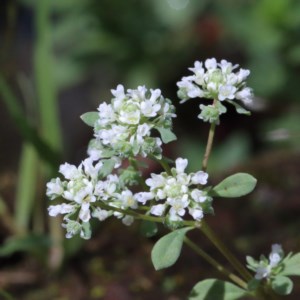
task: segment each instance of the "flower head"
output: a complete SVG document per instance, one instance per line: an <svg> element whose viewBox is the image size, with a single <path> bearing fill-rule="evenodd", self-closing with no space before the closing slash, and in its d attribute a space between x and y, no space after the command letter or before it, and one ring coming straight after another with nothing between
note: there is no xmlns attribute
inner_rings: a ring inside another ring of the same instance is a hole
<svg viewBox="0 0 300 300"><path fill-rule="evenodd" d="M207 182L208 174L202 171L195 173L186 174L185 170L188 164L188 159L177 158L175 162L175 168L172 168L170 175L164 172L160 174L151 174L151 178L146 179L146 184L150 187L150 192L146 197L142 197L143 204L144 202L154 199L157 203L151 207L150 213L160 217L167 212L167 217L170 221L174 222L182 220L186 213L190 214L196 221L200 221L203 217L204 213L204 206L206 205L210 206L211 198L207 196L206 192L200 189L199 185L205 185Z"/></svg>
<svg viewBox="0 0 300 300"><path fill-rule="evenodd" d="M248 268L254 271L255 272L255 276L254 276L256 280L268 279L275 275L283 259L284 255L281 245L277 244L273 244L272 247L271 251L268 258L262 255L260 260L258 261L257 261L250 257L247 257L248 264Z"/></svg>
<svg viewBox="0 0 300 300"><path fill-rule="evenodd" d="M133 209L137 208L137 200L132 193L125 187L121 185L118 176L110 174L105 178L101 178L101 171L104 165L102 161L95 162L92 158L86 158L78 167L67 163L60 166L60 173L64 176L64 181L59 178L53 179L47 183L47 196L52 200L61 197L67 202L49 206L48 209L49 215L54 217L60 214L64 215L64 226L67 232L66 237L69 238L76 234L80 234L83 238L90 238L87 230L89 222L92 217L96 218L101 221L113 215L112 211L98 207L96 204L100 202L105 203L106 207L112 206L122 209ZM133 220L124 214L120 214L116 217L122 218L127 225L131 224Z"/></svg>
<svg viewBox="0 0 300 300"><path fill-rule="evenodd" d="M111 155L119 157L129 157L139 155L146 156L150 153L158 157L161 155L161 139L157 137L151 137L151 133L153 129L165 128L170 130L172 125L172 119L176 116L174 112L175 109L169 100L163 97L159 89L149 90L144 86L140 86L136 89L128 89L126 92L122 85L118 85L116 89L111 91L114 97L110 104L105 103L99 104L98 113L99 118L96 122L94 128L95 141L89 146L89 153L95 159L106 156L109 150Z"/></svg>
<svg viewBox="0 0 300 300"><path fill-rule="evenodd" d="M178 88L178 97L182 100L181 103L193 98L206 98L215 100L214 105L207 106L203 105L200 106L201 112L199 118L205 121L218 123L219 115L227 111L221 106L215 104L226 101L232 104L236 107L238 113L242 113L242 110L239 110L239 104L230 102L235 99L242 101L244 103L250 103L252 100L252 90L248 87L246 87L246 80L250 73L250 71L245 69L239 69L237 72L238 65L234 65L226 60L222 60L218 63L215 58L209 58L204 63L197 61L194 63L194 67L188 69L193 72L193 75L183 77L177 84Z"/></svg>

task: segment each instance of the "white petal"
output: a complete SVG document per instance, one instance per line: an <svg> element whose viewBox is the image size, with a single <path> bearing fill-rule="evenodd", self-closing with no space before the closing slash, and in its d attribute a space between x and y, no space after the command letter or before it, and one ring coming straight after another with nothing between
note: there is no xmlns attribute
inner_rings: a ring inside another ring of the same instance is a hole
<svg viewBox="0 0 300 300"><path fill-rule="evenodd" d="M176 163L176 167L177 173L183 173L186 167L187 167L188 161L187 159L179 158L177 158L175 162Z"/></svg>
<svg viewBox="0 0 300 300"><path fill-rule="evenodd" d="M191 179L192 183L195 184L200 184L202 185L207 184L208 175L207 173L202 171L199 171L193 175Z"/></svg>
<svg viewBox="0 0 300 300"><path fill-rule="evenodd" d="M150 211L151 213L152 214L157 216L161 216L164 212L165 208L165 204L160 204L152 206Z"/></svg>

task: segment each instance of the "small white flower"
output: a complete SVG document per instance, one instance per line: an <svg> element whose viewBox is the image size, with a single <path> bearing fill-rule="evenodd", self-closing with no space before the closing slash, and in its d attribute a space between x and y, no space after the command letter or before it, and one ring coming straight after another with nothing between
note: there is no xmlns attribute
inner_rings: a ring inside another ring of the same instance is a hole
<svg viewBox="0 0 300 300"><path fill-rule="evenodd" d="M237 90L238 89L234 86L230 85L221 85L219 89L218 99L221 101L228 99L234 99L235 97L235 93Z"/></svg>
<svg viewBox="0 0 300 300"><path fill-rule="evenodd" d="M205 172L203 171L199 171L193 175L191 179L192 183L195 184L199 184L203 185L207 184L208 176L209 175Z"/></svg>
<svg viewBox="0 0 300 300"><path fill-rule="evenodd" d="M237 92L235 96L236 98L237 99L243 101L245 103L251 103L253 99L252 99L253 97L251 89L246 87L242 90Z"/></svg>
<svg viewBox="0 0 300 300"><path fill-rule="evenodd" d="M114 121L116 117L113 109L111 105L104 102L105 103L100 104L99 108L98 106L99 115L99 119L97 122L102 126L110 123Z"/></svg>
<svg viewBox="0 0 300 300"><path fill-rule="evenodd" d="M277 266L280 261L281 261L283 254L283 250L281 245L279 244L274 244L273 243L271 252L269 256L270 266L273 267Z"/></svg>
<svg viewBox="0 0 300 300"><path fill-rule="evenodd" d="M204 216L203 211L201 208L189 208L189 213L196 221L200 221Z"/></svg>
<svg viewBox="0 0 300 300"><path fill-rule="evenodd" d="M219 64L220 67L223 73L228 74L230 73L240 65L237 64L233 66L232 63L228 62L228 61L223 59Z"/></svg>
<svg viewBox="0 0 300 300"><path fill-rule="evenodd" d="M120 199L124 207L129 207L134 209L138 207L137 202L132 193L130 190L125 190L121 192Z"/></svg>
<svg viewBox="0 0 300 300"><path fill-rule="evenodd" d="M97 179L98 175L100 170L103 165L104 164L100 161L94 165L93 162L94 162L92 158L86 158L82 163L83 167L84 165L84 170L85 174L89 176L93 179Z"/></svg>
<svg viewBox="0 0 300 300"><path fill-rule="evenodd" d="M78 170L76 166L66 163L62 165L61 165L59 169L59 172L67 179L71 179L80 176L81 174L80 170Z"/></svg>
<svg viewBox="0 0 300 300"><path fill-rule="evenodd" d="M144 205L145 205L147 201L152 200L154 198L154 194L151 192L139 192L134 195L135 200L143 204Z"/></svg>
<svg viewBox="0 0 300 300"><path fill-rule="evenodd" d="M165 185L165 178L161 175L156 174L152 173L151 176L151 178L148 178L146 181L146 186L147 184L150 188L150 191L157 188L162 187Z"/></svg>
<svg viewBox="0 0 300 300"><path fill-rule="evenodd" d="M58 196L62 195L64 191L62 183L60 179L61 178L56 178L47 183L47 188L46 195L52 199L56 198Z"/></svg>
<svg viewBox="0 0 300 300"><path fill-rule="evenodd" d="M58 215L59 214L65 214L70 213L74 211L74 206L70 204L61 204L59 205L52 205L48 207L48 209L49 215L54 217Z"/></svg>
<svg viewBox="0 0 300 300"><path fill-rule="evenodd" d="M176 170L178 174L183 173L188 164L188 160L186 159L181 158L177 158L175 162L176 166Z"/></svg>
<svg viewBox="0 0 300 300"><path fill-rule="evenodd" d="M271 253L269 256L270 266L273 267L277 266L281 259L281 256L277 253Z"/></svg>
<svg viewBox="0 0 300 300"><path fill-rule="evenodd" d="M205 63L205 67L208 69L216 69L217 67L217 62L215 58L210 58L212 59L206 59Z"/></svg>
<svg viewBox="0 0 300 300"><path fill-rule="evenodd" d="M79 220L80 218L83 222L87 222L89 221L91 217L90 212L90 204L86 202L84 203L82 203L81 208L79 214Z"/></svg>
<svg viewBox="0 0 300 300"><path fill-rule="evenodd" d="M131 110L133 111L127 110L129 111L124 110L120 111L120 113L119 118L120 122L127 124L138 124L140 120L140 112L137 108L136 110Z"/></svg>
<svg viewBox="0 0 300 300"><path fill-rule="evenodd" d="M196 189L194 189L191 193L191 195L192 199L196 202L201 203L205 202L207 199L207 198L204 194L203 196L203 191Z"/></svg>
<svg viewBox="0 0 300 300"><path fill-rule="evenodd" d="M250 71L246 69L242 69L242 67L237 74L237 79L239 83L245 80L250 75Z"/></svg>
<svg viewBox="0 0 300 300"><path fill-rule="evenodd" d="M269 276L271 272L271 270L270 266L259 266L256 270L255 279L260 280L264 278L270 277Z"/></svg>
<svg viewBox="0 0 300 300"><path fill-rule="evenodd" d="M119 84L115 90L113 89L112 88L111 92L117 101L118 100L124 100L122 99L126 98L123 85Z"/></svg>
<svg viewBox="0 0 300 300"><path fill-rule="evenodd" d="M189 205L188 195L185 195L181 198L176 198L168 200L168 204L172 205L171 206L170 211L170 215L175 215L175 214L179 216L184 216L185 212L185 208Z"/></svg>
<svg viewBox="0 0 300 300"><path fill-rule="evenodd" d="M143 143L144 139L145 136L149 136L150 134L151 128L148 124L144 123L144 124L138 126L136 134L136 138L138 143L141 144Z"/></svg>
<svg viewBox="0 0 300 300"><path fill-rule="evenodd" d="M158 111L161 109L161 106L162 105L153 103L149 100L141 103L141 111L144 116L149 117L154 117L156 116Z"/></svg>
<svg viewBox="0 0 300 300"><path fill-rule="evenodd" d="M110 215L109 211L101 209L98 207L92 212L92 216L95 218L100 219L98 220L103 221L109 217Z"/></svg>
<svg viewBox="0 0 300 300"><path fill-rule="evenodd" d="M164 212L166 207L165 204L160 204L152 206L150 211L151 213L152 214L158 216L164 215L163 214Z"/></svg>

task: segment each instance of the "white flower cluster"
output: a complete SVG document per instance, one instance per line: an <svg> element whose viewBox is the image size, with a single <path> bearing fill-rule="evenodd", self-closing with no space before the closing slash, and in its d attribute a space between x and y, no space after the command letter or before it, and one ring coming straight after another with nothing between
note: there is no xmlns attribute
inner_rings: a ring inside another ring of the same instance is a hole
<svg viewBox="0 0 300 300"><path fill-rule="evenodd" d="M184 102L189 99L197 97L202 98L212 99L216 101L228 101L236 107L238 113L246 113L238 111L239 105L231 101L235 99L240 100L245 103L250 103L252 100L252 90L247 86L245 81L249 75L251 71L242 68L235 72L233 71L238 68L238 65L234 65L226 60L222 60L218 63L214 57L206 60L204 63L196 61L193 68L188 68L195 74L184 77L176 84L179 87L178 96ZM203 113L204 106L200 107L202 113L198 116L205 121L214 122L219 121L214 116L212 120L212 115L219 115L227 111L225 107L219 103L219 105L214 107L209 106L209 108Z"/></svg>
<svg viewBox="0 0 300 300"><path fill-rule="evenodd" d="M137 201L144 204L150 200L155 200L151 207L150 213L157 216L167 216L167 219L173 222L181 221L183 216L188 212L194 220L199 221L203 218L203 213L210 210L211 198L207 196L205 192L201 190L201 186L207 184L208 174L202 171L195 173L187 174L184 172L188 163L188 159L178 158L176 161L176 167L171 170L172 175L169 175L165 172L158 174L151 174L151 178L146 180L146 184L150 187L150 191L136 194ZM153 204L158 202L160 204L153 205Z"/></svg>
<svg viewBox="0 0 300 300"><path fill-rule="evenodd" d="M248 267L253 270L253 271L257 273L255 275L255 279L258 280L266 279L270 278L275 269L278 267L284 256L284 253L282 248L281 245L277 244L273 244L272 247L271 252L269 255L269 259L263 256L261 256L260 262L256 262L256 261L252 259L252 263Z"/></svg>
<svg viewBox="0 0 300 300"><path fill-rule="evenodd" d="M126 93L122 85L118 85L116 89L111 91L114 97L111 102L111 104L103 103L98 107L99 114L99 118L96 122L94 128L94 134L96 139L90 146L89 153L95 158L102 157L103 149L110 149L116 156L123 157L135 156L139 154L145 157L150 153L157 156L161 154L161 146L162 142L160 138L150 136L152 129L158 129L163 128L171 130L172 124L172 118L176 117L174 111L175 109L170 100L163 97L160 90L158 89L148 91L145 86L139 86L136 90L128 89Z"/></svg>
<svg viewBox="0 0 300 300"><path fill-rule="evenodd" d="M91 158L87 158L77 167L73 165L66 163L60 166L59 172L64 176L65 180L62 182L60 178L56 178L47 183L47 196L52 200L56 198L61 197L68 201L65 203L48 206L49 216L56 216L63 213L65 224L63 224L67 231L66 237L69 238L78 233L84 238L88 238L84 229L84 224L88 224L92 216L102 221L112 215L122 219L124 224L129 225L133 222L133 217L117 212L114 212L97 207L97 202L101 201L106 204L115 208L125 209L130 208L134 209L137 208L137 201L134 197L131 191L126 188L121 186L118 176L110 174L105 180L99 180L99 173L104 164L100 161L95 164Z"/></svg>

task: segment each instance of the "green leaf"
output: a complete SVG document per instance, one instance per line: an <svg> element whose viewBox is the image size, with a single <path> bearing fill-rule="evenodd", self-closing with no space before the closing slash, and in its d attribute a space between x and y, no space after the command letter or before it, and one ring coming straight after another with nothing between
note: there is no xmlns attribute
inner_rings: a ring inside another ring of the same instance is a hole
<svg viewBox="0 0 300 300"><path fill-rule="evenodd" d="M214 197L223 197L227 198L244 196L245 195L251 192L252 192L256 185L257 181L254 177L246 173L238 173L228 177L216 186L210 191L210 195Z"/></svg>
<svg viewBox="0 0 300 300"><path fill-rule="evenodd" d="M98 112L87 112L80 116L80 117L83 121L83 122L92 127L94 126L96 121L99 119L99 115Z"/></svg>
<svg viewBox="0 0 300 300"><path fill-rule="evenodd" d="M248 294L246 291L238 287L231 283L215 279L206 279L196 284L192 290L190 295L188 299L191 300L215 300L219 299L226 300L236 300L240 299Z"/></svg>
<svg viewBox="0 0 300 300"><path fill-rule="evenodd" d="M150 237L154 236L158 232L158 228L156 223L155 222L147 221L143 221L141 224L140 231L142 235L149 238Z"/></svg>
<svg viewBox="0 0 300 300"><path fill-rule="evenodd" d="M0 90L1 98L4 102L11 117L15 125L24 139L32 144L42 159L47 162L55 168L58 166L61 160L60 153L41 136L38 131L37 128L33 127L31 123L26 118L21 106L17 100L16 96L13 93L3 76L0 73Z"/></svg>
<svg viewBox="0 0 300 300"><path fill-rule="evenodd" d="M39 235L31 234L33 235L29 235L22 237L17 237L8 239L0 248L0 257L7 256L11 255L16 252L39 252L39 251L43 252L47 250L50 246L50 242L49 238L43 235Z"/></svg>
<svg viewBox="0 0 300 300"><path fill-rule="evenodd" d="M151 257L154 268L158 270L172 266L176 262L180 255L184 238L186 233L193 228L191 227L186 227L174 231L164 236L157 241L152 250Z"/></svg>
<svg viewBox="0 0 300 300"><path fill-rule="evenodd" d="M91 227L91 226L89 222L83 222L82 225L82 234L81 232L80 236L85 239L90 239L91 237L91 232L92 234Z"/></svg>
<svg viewBox="0 0 300 300"><path fill-rule="evenodd" d="M159 132L161 136L162 140L164 143L168 143L177 139L176 135L172 132L170 128L161 127L157 127L157 129Z"/></svg>
<svg viewBox="0 0 300 300"><path fill-rule="evenodd" d="M256 268L258 266L258 262L253 258L250 256L246 256L246 260L249 266Z"/></svg>
<svg viewBox="0 0 300 300"><path fill-rule="evenodd" d="M292 291L293 287L293 283L290 278L283 276L276 276L272 282L271 281L272 288L277 294L282 295L289 295Z"/></svg>
<svg viewBox="0 0 300 300"><path fill-rule="evenodd" d="M260 280L254 279L253 279L249 281L247 285L248 286L248 290L250 291L254 291L257 290L257 289L260 284Z"/></svg>
<svg viewBox="0 0 300 300"><path fill-rule="evenodd" d="M5 291L1 289L0 290L0 295L2 298L0 299L7 300L14 300L15 298Z"/></svg>
<svg viewBox="0 0 300 300"><path fill-rule="evenodd" d="M291 276L300 276L300 253L298 253L292 256L288 257L286 257L283 261L283 269L280 273L280 275Z"/></svg>
<svg viewBox="0 0 300 300"><path fill-rule="evenodd" d="M111 173L114 168L116 161L112 158L113 159L109 159L103 160L103 165L100 170L99 172L100 176L105 177L110 174L111 174Z"/></svg>

